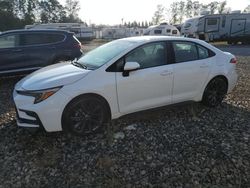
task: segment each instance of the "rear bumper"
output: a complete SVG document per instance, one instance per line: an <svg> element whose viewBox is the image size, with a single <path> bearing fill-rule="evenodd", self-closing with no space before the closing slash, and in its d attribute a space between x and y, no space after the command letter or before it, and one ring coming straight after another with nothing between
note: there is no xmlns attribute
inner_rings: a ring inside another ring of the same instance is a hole
<svg viewBox="0 0 250 188"><path fill-rule="evenodd" d="M236 71L235 70L231 70L233 71L229 72L229 76L227 76L228 80L228 93L230 93L236 85L238 80L238 75Z"/></svg>

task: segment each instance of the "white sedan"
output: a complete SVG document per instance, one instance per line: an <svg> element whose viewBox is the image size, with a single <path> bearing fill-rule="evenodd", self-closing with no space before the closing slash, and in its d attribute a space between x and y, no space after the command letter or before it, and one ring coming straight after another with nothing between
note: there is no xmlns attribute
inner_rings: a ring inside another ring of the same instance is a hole
<svg viewBox="0 0 250 188"><path fill-rule="evenodd" d="M237 82L236 63L236 58L231 54L220 50L205 42L195 39L178 37L150 36L145 37L138 37L126 38L113 41L99 47L91 51L76 61L52 65L39 70L29 75L17 83L13 93L17 114L17 124L21 127L31 127L36 128L43 127L47 132L66 130L79 135L85 135L96 131L105 126L111 119L115 119L126 114L162 106L189 101L202 101L206 106L215 107L221 103L225 95L233 89Z"/></svg>

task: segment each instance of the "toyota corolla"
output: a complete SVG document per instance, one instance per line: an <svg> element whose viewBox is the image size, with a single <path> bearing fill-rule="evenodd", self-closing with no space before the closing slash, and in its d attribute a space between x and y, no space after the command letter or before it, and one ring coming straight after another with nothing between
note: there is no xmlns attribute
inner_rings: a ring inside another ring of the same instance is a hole
<svg viewBox="0 0 250 188"><path fill-rule="evenodd" d="M23 127L37 128L42 127L48 132L65 130L80 135L84 135L95 132L104 126L111 120L127 114L148 109L189 101L201 102L205 105L211 107L215 107L221 103L226 94L230 92L234 87L237 80L236 65L237 61L234 55L224 52L201 40L178 37L148 36L146 37L135 37L116 40L103 45L91 51L76 61L52 65L39 70L31 74L24 78L16 84L13 94L17 113L17 122L18 126Z"/></svg>

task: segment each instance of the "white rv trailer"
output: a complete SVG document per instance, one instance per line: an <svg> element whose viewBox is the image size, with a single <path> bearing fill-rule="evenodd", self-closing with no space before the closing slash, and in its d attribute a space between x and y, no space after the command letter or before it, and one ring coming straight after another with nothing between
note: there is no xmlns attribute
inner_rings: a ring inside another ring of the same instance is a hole
<svg viewBox="0 0 250 188"><path fill-rule="evenodd" d="M184 24L181 31L182 34L187 36L197 38L208 41L227 41L229 44L241 42L245 44L246 43L250 43L250 13L240 13L236 11L229 14L219 14L207 15L201 16L187 20Z"/></svg>
<svg viewBox="0 0 250 188"><path fill-rule="evenodd" d="M151 26L147 28L144 32L144 35L157 35L174 36L180 36L180 32L179 31L176 27L172 25L168 25L167 23L161 23L163 24Z"/></svg>
<svg viewBox="0 0 250 188"><path fill-rule="evenodd" d="M116 39L123 38L127 37L140 36L142 32L137 28L133 28L119 27L106 27L108 28L103 28L102 31L102 38L105 39Z"/></svg>
<svg viewBox="0 0 250 188"><path fill-rule="evenodd" d="M201 16L197 16L199 17L192 18L185 21L181 28L181 35L186 36L184 37L197 38L196 35L198 29L198 25L200 17L203 17Z"/></svg>
<svg viewBox="0 0 250 188"><path fill-rule="evenodd" d="M53 29L66 30L74 33L76 37L80 40L91 40L95 38L95 35L92 27L87 27L85 24L81 23L48 23L46 24L39 24L27 25L26 24L25 29Z"/></svg>

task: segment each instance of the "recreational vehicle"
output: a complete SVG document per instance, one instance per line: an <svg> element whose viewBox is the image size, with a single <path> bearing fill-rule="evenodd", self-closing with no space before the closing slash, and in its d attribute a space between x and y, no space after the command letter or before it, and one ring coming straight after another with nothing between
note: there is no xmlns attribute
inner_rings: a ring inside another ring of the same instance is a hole
<svg viewBox="0 0 250 188"><path fill-rule="evenodd" d="M142 32L139 29L135 28L118 27L110 27L108 28L104 28L102 31L102 38L107 39L116 39L123 38L127 37L140 36Z"/></svg>
<svg viewBox="0 0 250 188"><path fill-rule="evenodd" d="M25 29L52 29L65 30L73 32L78 39L83 41L86 40L91 40L95 38L95 35L93 30L92 27L87 27L85 24L81 23L49 23L47 24L39 24L27 25L26 24Z"/></svg>
<svg viewBox="0 0 250 188"><path fill-rule="evenodd" d="M147 28L144 32L144 35L157 35L174 36L180 36L180 32L179 31L176 27L172 25L168 25L167 23L161 23L163 24L151 26Z"/></svg>
<svg viewBox="0 0 250 188"><path fill-rule="evenodd" d="M219 14L207 15L201 16L187 20L184 24L181 31L182 35L197 38L208 41L208 42L213 41L226 41L230 44L235 44L239 42L244 43L242 44L250 43L250 13L245 13L233 12L230 14Z"/></svg>

